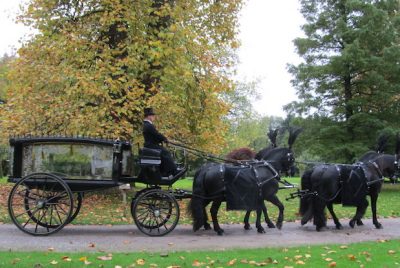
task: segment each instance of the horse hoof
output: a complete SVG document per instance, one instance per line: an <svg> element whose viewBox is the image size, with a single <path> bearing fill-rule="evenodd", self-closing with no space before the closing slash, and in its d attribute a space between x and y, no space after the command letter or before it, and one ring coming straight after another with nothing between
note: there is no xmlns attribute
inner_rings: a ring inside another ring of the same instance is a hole
<svg viewBox="0 0 400 268"><path fill-rule="evenodd" d="M277 223L276 226L280 231L282 227L282 223Z"/></svg>
<svg viewBox="0 0 400 268"><path fill-rule="evenodd" d="M222 229L221 229L217 231L217 233L220 237L221 236L224 234L224 230Z"/></svg>
<svg viewBox="0 0 400 268"><path fill-rule="evenodd" d="M356 227L355 226L355 222L356 221L352 220L349 222L349 226L352 228Z"/></svg>
<svg viewBox="0 0 400 268"><path fill-rule="evenodd" d="M343 227L341 224L337 224L336 227L336 229L340 230L344 228Z"/></svg>
<svg viewBox="0 0 400 268"><path fill-rule="evenodd" d="M378 229L383 229L383 228L382 224L378 222L379 223L376 223L374 224L377 230Z"/></svg>
<svg viewBox="0 0 400 268"><path fill-rule="evenodd" d="M276 228L276 226L272 223L267 223L268 228Z"/></svg>
<svg viewBox="0 0 400 268"><path fill-rule="evenodd" d="M246 230L251 230L252 229L250 225L245 225L244 228Z"/></svg>
<svg viewBox="0 0 400 268"><path fill-rule="evenodd" d="M356 222L357 226L363 226L364 225L362 221L363 220L357 220Z"/></svg>
<svg viewBox="0 0 400 268"><path fill-rule="evenodd" d="M211 230L211 225L209 224L205 224L204 227L205 230Z"/></svg>
<svg viewBox="0 0 400 268"><path fill-rule="evenodd" d="M320 227L316 227L316 231L319 232L323 231L325 228L324 226Z"/></svg>
<svg viewBox="0 0 400 268"><path fill-rule="evenodd" d="M265 228L258 228L257 231L259 233L266 233L264 229Z"/></svg>

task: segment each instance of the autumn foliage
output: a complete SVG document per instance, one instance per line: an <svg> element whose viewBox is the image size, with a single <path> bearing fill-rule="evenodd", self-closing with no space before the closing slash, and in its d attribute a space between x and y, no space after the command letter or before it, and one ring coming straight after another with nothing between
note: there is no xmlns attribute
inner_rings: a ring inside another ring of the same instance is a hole
<svg viewBox="0 0 400 268"><path fill-rule="evenodd" d="M14 63L9 74L11 86L7 97L8 101L1 111L1 126L3 138L9 135L30 134L36 135L85 134L95 136L117 137L134 140L141 136L141 124L143 107L153 106L159 115L158 126L169 138L178 138L204 149L217 149L217 145L223 144L226 127L221 119L230 108L220 96L235 89L230 79L235 61L235 51L238 46L236 31L238 20L237 15L242 5L241 0L144 0L140 1L122 0L80 0L76 1L32 0L18 19L39 32L18 51L19 57Z"/></svg>

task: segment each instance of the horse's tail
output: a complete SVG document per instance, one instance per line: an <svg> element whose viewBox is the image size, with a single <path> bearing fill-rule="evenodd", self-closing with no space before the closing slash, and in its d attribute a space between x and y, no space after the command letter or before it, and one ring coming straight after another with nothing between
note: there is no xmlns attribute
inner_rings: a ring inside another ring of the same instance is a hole
<svg viewBox="0 0 400 268"><path fill-rule="evenodd" d="M193 193L192 197L189 202L188 207L187 214L192 218L193 226L193 231L197 231L198 230L203 226L205 221L204 208L204 200L199 196L194 193L196 193L203 192L202 185L201 181L205 178L205 173L206 172L201 169L196 172L196 173L194 177L193 184Z"/></svg>
<svg viewBox="0 0 400 268"><path fill-rule="evenodd" d="M299 212L302 217L301 224L303 225L305 224L313 218L313 200L312 196L307 196L305 197L300 199L300 205ZM313 169L309 169L311 170L306 170L303 174L301 178L301 189L304 190L311 190L312 187L311 182L311 176L313 172Z"/></svg>
<svg viewBox="0 0 400 268"><path fill-rule="evenodd" d="M189 202L188 208L188 214L191 216L193 224L193 231L196 231L200 229L204 224L205 220L205 216L203 212L204 211L204 207L203 203L204 203L203 199L193 196Z"/></svg>

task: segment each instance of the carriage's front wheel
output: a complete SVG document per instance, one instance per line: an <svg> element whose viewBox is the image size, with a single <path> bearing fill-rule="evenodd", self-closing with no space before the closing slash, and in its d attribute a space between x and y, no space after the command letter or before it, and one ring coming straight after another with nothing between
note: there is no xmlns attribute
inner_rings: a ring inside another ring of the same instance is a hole
<svg viewBox="0 0 400 268"><path fill-rule="evenodd" d="M140 231L149 236L162 236L167 234L175 228L179 220L180 213L179 206L175 197L169 193L158 189L154 189L145 192L141 194L133 201L131 210L134 221Z"/></svg>
<svg viewBox="0 0 400 268"><path fill-rule="evenodd" d="M18 228L24 232L33 235L40 236L52 234L60 230L71 221L71 217L74 209L73 202L73 196L71 191L67 184L61 179L53 174L41 173L35 173L27 176L18 181L11 190L8 201L8 208L11 219Z"/></svg>

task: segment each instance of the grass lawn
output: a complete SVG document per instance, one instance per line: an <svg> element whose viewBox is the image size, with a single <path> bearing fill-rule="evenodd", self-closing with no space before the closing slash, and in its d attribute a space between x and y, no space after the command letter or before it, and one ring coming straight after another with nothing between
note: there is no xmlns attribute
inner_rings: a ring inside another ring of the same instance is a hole
<svg viewBox="0 0 400 268"><path fill-rule="evenodd" d="M130 211L130 201L127 205L122 203L122 198L118 192L108 192L104 194L89 193L85 195L81 212L73 223L76 224L132 224L133 222ZM378 200L378 217L400 217L400 210L398 204L400 204L400 184L393 185L391 184L384 184L383 188ZM295 199L287 201L285 199L290 193L295 191L293 188L279 191L278 195L285 207L285 221L293 221L299 218L298 213L299 199ZM7 208L7 200L12 184L6 183L6 178L0 179L0 222L7 223L11 222L8 215ZM221 223L241 223L244 216L244 212L238 211L226 211L224 204L220 211L219 218ZM339 218L349 218L353 216L355 212L355 208L343 207L336 204L335 210ZM190 224L191 220L186 216L186 208L189 200L180 201L181 215L179 224ZM174 184L174 188L186 189L190 190L192 186L192 179L185 179L179 181ZM277 217L278 211L276 207L269 203L266 204L271 218L275 221ZM292 178L289 180L293 183L299 184L299 178ZM366 218L371 218L371 212L369 208L366 214ZM145 185L137 184L136 190ZM131 191L130 196L135 194ZM327 224L333 225L332 221ZM255 220L253 214L252 221ZM347 222L342 223L347 225Z"/></svg>
<svg viewBox="0 0 400 268"><path fill-rule="evenodd" d="M282 248L270 248L216 251L192 251L156 253L141 252L137 253L117 253L109 254L105 252L97 253L61 253L49 251L45 252L0 252L0 267L108 267L112 268L119 267L189 267L257 267L261 266L284 267L380 267L400 267L400 240L389 241L381 240L380 241L359 243L344 245L325 245Z"/></svg>

